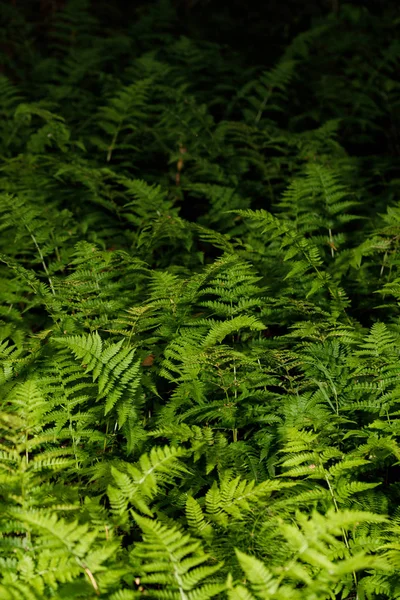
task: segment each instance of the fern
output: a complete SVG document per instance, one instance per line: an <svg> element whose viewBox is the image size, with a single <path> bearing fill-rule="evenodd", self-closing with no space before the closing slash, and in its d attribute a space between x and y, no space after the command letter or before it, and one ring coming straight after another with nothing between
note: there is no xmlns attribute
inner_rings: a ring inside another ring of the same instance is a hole
<svg viewBox="0 0 400 600"><path fill-rule="evenodd" d="M128 507L131 503L136 509L148 515L152 515L148 502L155 496L158 490L159 480L166 482L173 476L186 471L185 467L177 460L184 453L174 448L165 447L165 449L154 447L149 455L142 455L137 466L129 464L124 465L126 472L120 471L115 467L110 468L114 485L108 487L108 493L114 512L121 518L122 522L127 519L127 511Z"/></svg>
<svg viewBox="0 0 400 600"><path fill-rule="evenodd" d="M99 400L106 399L104 410L106 416L115 406L118 414L118 423L121 428L127 420L131 421L135 418L136 412L134 406L134 400L139 401L138 394L140 383L140 377L139 373L140 361L133 361L135 350L128 347L122 349L122 341L104 347L100 336L96 333L89 336L80 336L60 338L55 338L56 342L71 349L75 357L81 360L86 372L92 373L93 382L97 381Z"/></svg>
<svg viewBox="0 0 400 600"><path fill-rule="evenodd" d="M138 571L140 581L147 587L149 586L154 597L164 597L153 586L158 584L167 585L172 598L183 600L217 597L225 588L224 582L215 581L214 575L220 568L220 564L207 564L209 558L202 550L200 542L182 533L178 528L168 528L155 521L135 515L135 519L143 533L143 540L132 552L130 558ZM150 555L154 558L150 563L147 558Z"/></svg>
<svg viewBox="0 0 400 600"><path fill-rule="evenodd" d="M399 598L399 341L399 155L398 13L391 0L377 14L373 6L331 3L267 3L243 12L238 5L176 0L128 4L72 1L2 4L0 103L1 122L0 229L0 598L29 600L175 598L180 600L337 599L378 600Z"/></svg>

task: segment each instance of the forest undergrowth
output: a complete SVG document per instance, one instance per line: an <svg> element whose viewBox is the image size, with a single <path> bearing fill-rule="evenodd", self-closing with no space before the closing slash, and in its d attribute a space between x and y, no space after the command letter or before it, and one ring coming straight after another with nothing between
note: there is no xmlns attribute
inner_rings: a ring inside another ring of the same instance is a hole
<svg viewBox="0 0 400 600"><path fill-rule="evenodd" d="M0 99L1 190L0 209L0 600L78 599L251 600L400 599L400 124L400 14L388 5L378 17L365 7L344 3L338 12L325 9L271 51L258 56L195 33L182 32L178 6L164 0L139 8L133 18L107 21L83 0L72 0L54 10L40 27L15 2L2 4Z"/></svg>

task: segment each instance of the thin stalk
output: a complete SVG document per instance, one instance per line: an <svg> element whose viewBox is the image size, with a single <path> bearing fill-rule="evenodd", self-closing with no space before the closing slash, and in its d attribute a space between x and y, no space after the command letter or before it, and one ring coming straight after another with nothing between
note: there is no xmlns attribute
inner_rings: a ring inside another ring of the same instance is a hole
<svg viewBox="0 0 400 600"><path fill-rule="evenodd" d="M55 292L52 281L51 277L44 259L44 257L40 248L34 235L29 229L28 226L27 228L34 243L42 263L43 268L47 276L52 294L55 296Z"/></svg>
<svg viewBox="0 0 400 600"><path fill-rule="evenodd" d="M332 498L336 512L340 511L339 510L336 498L332 487L330 483L328 475L325 472L325 481L327 482L328 488ZM342 534L346 547L351 555L351 551L347 535L344 529L342 529ZM352 573L354 582L357 589L358 583L357 576L354 570ZM356 596L355 600L358 600L359 598L358 592L356 590Z"/></svg>

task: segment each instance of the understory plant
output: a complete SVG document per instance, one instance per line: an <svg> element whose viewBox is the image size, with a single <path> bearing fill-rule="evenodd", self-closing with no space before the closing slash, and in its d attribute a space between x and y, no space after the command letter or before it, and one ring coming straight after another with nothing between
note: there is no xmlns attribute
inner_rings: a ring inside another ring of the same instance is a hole
<svg viewBox="0 0 400 600"><path fill-rule="evenodd" d="M137 8L128 20L100 2L97 13L87 0L71 0L62 6L56 1L42 25L14 3L1 6L5 25L1 40L0 120L0 600L131 600L138 598L173 600L379 600L400 598L400 325L399 80L399 17L389 4L378 18L364 6L342 4L339 11L327 8L304 27L305 12L278 50L255 61L251 53L204 37L201 25L182 28L181 3L159 2ZM205 5L193 3L184 10L200 14Z"/></svg>

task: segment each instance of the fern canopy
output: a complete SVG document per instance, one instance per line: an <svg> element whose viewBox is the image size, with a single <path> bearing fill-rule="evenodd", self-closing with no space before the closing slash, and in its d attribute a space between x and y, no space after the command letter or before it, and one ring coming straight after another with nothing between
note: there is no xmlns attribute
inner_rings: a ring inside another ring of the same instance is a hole
<svg viewBox="0 0 400 600"><path fill-rule="evenodd" d="M1 3L0 148L0 600L209 600L400 600L400 366L400 216L398 158L400 151L399 19L397 2L367 3L272 1L250 5L202 0L164 0L132 3L78 0Z"/></svg>

